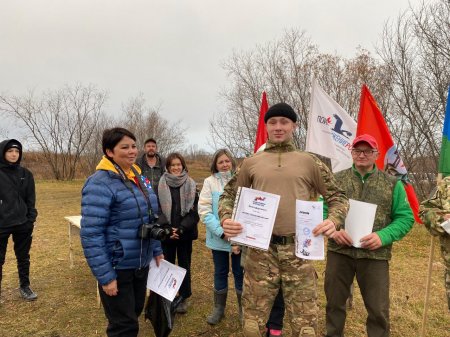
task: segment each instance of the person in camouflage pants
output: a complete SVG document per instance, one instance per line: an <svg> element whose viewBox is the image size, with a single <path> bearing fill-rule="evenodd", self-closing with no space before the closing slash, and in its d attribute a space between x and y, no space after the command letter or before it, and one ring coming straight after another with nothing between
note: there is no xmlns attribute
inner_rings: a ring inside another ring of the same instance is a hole
<svg viewBox="0 0 450 337"><path fill-rule="evenodd" d="M300 259L295 256L295 218L296 200L316 200L319 194L323 196L328 205L328 218L315 227L312 234L330 236L343 222L348 210L348 199L338 186L330 170L314 155L296 150L293 140L293 133L296 127L297 116L292 107L285 103L274 104L266 113L265 120L269 139L264 150L244 160L238 172L226 186L219 202L219 217L226 236L233 237L242 231L242 226L231 219L236 193L238 187L250 187L254 189L281 195L269 249L265 251L248 248L244 264L244 285L242 301L244 316L243 328L244 336L249 337L267 336L265 325L276 296L281 288L284 296L287 320L291 328L293 337L318 337L317 327L318 307L316 303L317 295L317 275L311 261Z"/></svg>
<svg viewBox="0 0 450 337"><path fill-rule="evenodd" d="M445 267L445 272L444 276L449 312L450 310L450 236L440 225L441 223L450 218L450 176L444 178L439 182L437 187L431 198L422 202L420 209L420 215L426 227L432 235L440 237L441 251L444 261Z"/></svg>

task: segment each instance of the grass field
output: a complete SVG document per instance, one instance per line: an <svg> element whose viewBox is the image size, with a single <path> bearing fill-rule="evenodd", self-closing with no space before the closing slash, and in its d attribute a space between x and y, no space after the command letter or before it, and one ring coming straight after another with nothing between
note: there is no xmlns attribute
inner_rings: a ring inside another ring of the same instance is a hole
<svg viewBox="0 0 450 337"><path fill-rule="evenodd" d="M29 303L25 302L19 297L17 272L11 240L8 249L2 286L2 302L0 306L0 337L26 336L57 337L105 336L106 322L102 309L97 307L95 281L85 261L78 236L74 237L74 269L69 268L68 226L63 216L80 214L80 191L83 181L67 182L37 181L37 192L39 217L36 225L31 256L31 276L32 286L39 296L37 301ZM394 257L391 263L391 309L392 337L400 337L419 336L422 317L430 239L425 229L420 226L415 226L411 233L394 247ZM193 293L188 314L176 317L176 326L172 336L184 337L189 336L242 336L235 307L235 296L230 296L225 320L215 327L211 327L204 321L212 305L212 279L213 269L210 251L205 248L204 226L200 226L200 237L194 244L192 275L193 279ZM450 315L446 307L443 283L443 265L437 248L434 262L427 336L440 337L450 336ZM360 337L365 335L364 323L366 314L358 289L356 289L354 308L347 317L346 337ZM324 316L323 275L323 263L317 263L320 285L320 328L323 333ZM141 320L141 336L154 336L150 324ZM198 169L190 174L206 176L206 172Z"/></svg>

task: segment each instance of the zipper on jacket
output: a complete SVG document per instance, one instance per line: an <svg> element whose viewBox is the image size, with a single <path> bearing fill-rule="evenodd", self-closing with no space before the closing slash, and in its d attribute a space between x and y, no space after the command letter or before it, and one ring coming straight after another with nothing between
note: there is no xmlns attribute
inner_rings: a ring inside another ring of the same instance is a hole
<svg viewBox="0 0 450 337"><path fill-rule="evenodd" d="M140 256L139 269L143 268L142 267L142 261L143 245L143 240L141 237L140 244Z"/></svg>
<svg viewBox="0 0 450 337"><path fill-rule="evenodd" d="M278 167L281 167L281 152L278 152Z"/></svg>

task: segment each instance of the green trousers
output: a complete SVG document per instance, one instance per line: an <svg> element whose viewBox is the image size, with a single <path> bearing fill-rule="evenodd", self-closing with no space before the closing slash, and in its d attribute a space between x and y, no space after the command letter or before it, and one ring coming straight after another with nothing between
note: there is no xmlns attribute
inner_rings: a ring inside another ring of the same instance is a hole
<svg viewBox="0 0 450 337"><path fill-rule="evenodd" d="M347 255L334 252L328 251L327 256L327 261L325 273L325 292L327 301L326 310L326 321L327 337L340 337L344 336L344 330L346 315L346 301L350 293L350 287L355 276L359 286L361 293L368 315L366 322L367 333L368 337L388 337L390 333L389 310L389 262L385 260L363 259L355 259Z"/></svg>

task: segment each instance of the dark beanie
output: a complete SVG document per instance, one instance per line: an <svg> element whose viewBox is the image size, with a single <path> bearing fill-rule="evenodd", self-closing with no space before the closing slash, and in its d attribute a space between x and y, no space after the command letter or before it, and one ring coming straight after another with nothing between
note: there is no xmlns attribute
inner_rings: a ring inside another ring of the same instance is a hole
<svg viewBox="0 0 450 337"><path fill-rule="evenodd" d="M281 102L271 106L267 111L264 117L264 121L266 124L268 120L272 117L285 117L291 120L295 123L297 120L297 115L291 106L286 103Z"/></svg>
<svg viewBox="0 0 450 337"><path fill-rule="evenodd" d="M20 151L22 151L22 147L20 143L17 141L13 139L11 141L6 144L5 149L4 151L6 152L8 150L12 148L16 148Z"/></svg>

